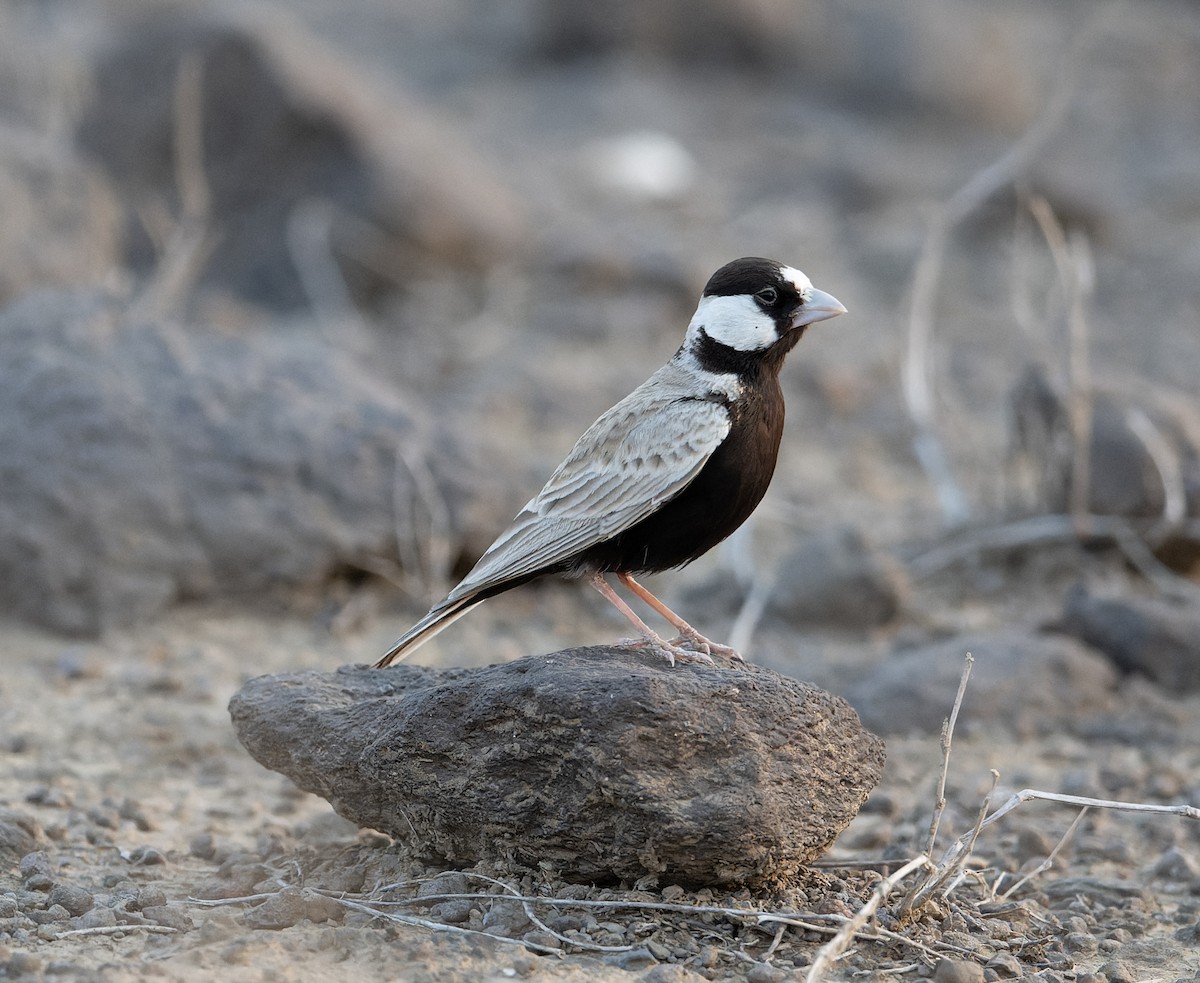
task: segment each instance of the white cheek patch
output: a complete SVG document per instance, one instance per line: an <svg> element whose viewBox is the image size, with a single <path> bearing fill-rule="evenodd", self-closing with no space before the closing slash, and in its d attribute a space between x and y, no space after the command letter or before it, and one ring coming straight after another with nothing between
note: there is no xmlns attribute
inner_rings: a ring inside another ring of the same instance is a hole
<svg viewBox="0 0 1200 983"><path fill-rule="evenodd" d="M794 268L784 266L781 270L782 277L792 282L796 288L801 297L807 299L813 287L811 280L801 271Z"/></svg>
<svg viewBox="0 0 1200 983"><path fill-rule="evenodd" d="M739 351L752 351L767 348L778 339L774 320L760 309L751 296L744 295L730 296L711 296L702 298L686 334L689 341L696 341L701 328L713 340Z"/></svg>

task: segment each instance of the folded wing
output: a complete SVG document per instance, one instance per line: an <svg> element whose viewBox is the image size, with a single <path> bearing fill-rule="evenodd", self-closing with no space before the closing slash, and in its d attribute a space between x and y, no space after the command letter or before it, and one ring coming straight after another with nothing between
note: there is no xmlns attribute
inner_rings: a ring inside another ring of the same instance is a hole
<svg viewBox="0 0 1200 983"><path fill-rule="evenodd" d="M586 432L540 492L524 508L446 600L450 603L567 562L583 551L632 527L685 489L729 433L731 422L724 402L671 393L649 400L641 389L608 411Z"/></svg>

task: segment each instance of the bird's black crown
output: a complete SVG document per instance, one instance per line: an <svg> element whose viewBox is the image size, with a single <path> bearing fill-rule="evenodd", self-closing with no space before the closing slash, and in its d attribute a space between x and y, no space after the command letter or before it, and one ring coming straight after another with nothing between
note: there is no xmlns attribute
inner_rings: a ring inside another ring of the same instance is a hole
<svg viewBox="0 0 1200 983"><path fill-rule="evenodd" d="M795 285L782 276L783 263L760 257L743 257L727 264L715 272L709 280L703 291L705 296L722 296L753 295L766 287L787 288L795 295Z"/></svg>

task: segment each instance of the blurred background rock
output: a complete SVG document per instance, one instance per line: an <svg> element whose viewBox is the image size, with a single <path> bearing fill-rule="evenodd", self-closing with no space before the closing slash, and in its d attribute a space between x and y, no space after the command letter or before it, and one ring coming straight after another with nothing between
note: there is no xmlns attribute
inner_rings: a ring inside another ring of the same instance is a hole
<svg viewBox="0 0 1200 983"><path fill-rule="evenodd" d="M785 371L790 420L775 486L749 529L694 569L663 578L668 595L709 591L720 625L755 641L754 659L814 677L906 645L963 631L1038 624L1059 614L1070 585L1081 578L1144 591L1110 538L1061 537L993 552L963 548L950 563L914 563L945 542L947 518L913 451L914 423L901 385L918 261L950 196L1019 147L1009 172L950 226L933 295L930 351L920 368L933 393L932 427L967 505L954 534L1075 507L1120 515L1173 578L1197 569L1200 336L1200 10L1176 0L1103 4L928 0L893 6L852 0L408 2L171 3L24 0L0 6L0 406L0 597L5 611L63 631L92 633L150 616L182 601L282 602L383 644L470 562L543 480L587 423L671 355L707 274L738 254L773 255L801 267L852 311L813 333ZM479 637L509 638L480 659L588 639L618 630L586 601L548 587L477 612ZM1070 497L1083 461L1091 460L1090 497Z"/></svg>

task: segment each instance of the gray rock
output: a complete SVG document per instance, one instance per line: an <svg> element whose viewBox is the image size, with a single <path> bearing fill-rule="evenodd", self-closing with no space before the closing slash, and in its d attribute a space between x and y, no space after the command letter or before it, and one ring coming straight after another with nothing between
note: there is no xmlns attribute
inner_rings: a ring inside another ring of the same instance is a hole
<svg viewBox="0 0 1200 983"><path fill-rule="evenodd" d="M873 548L860 531L851 527L838 527L803 538L781 562L769 608L793 623L812 624L834 627L866 629L886 623L895 617L907 592L907 583L903 569L890 557Z"/></svg>
<svg viewBox="0 0 1200 983"><path fill-rule="evenodd" d="M985 979L984 968L977 963L968 960L944 958L938 961L933 977L934 983L982 983Z"/></svg>
<svg viewBox="0 0 1200 983"><path fill-rule="evenodd" d="M459 261L478 261L513 253L522 238L523 215L518 200L457 130L411 95L364 73L352 59L301 29L297 18L201 11L161 8L131 15L112 36L120 40L98 53L78 129L78 141L106 170L135 215L179 196L175 149L180 81L193 66L208 225L220 231L219 247L204 256L198 286L214 286L276 309L297 309L311 301L304 278L307 246L340 264L346 280L365 291L394 289L397 276L379 275L380 264L402 276L409 266L392 253L406 248ZM144 232L128 236L127 263L146 273L158 259ZM371 226L395 241L384 249Z"/></svg>
<svg viewBox="0 0 1200 983"><path fill-rule="evenodd" d="M42 851L34 851L20 858L18 868L20 876L27 891L47 891L54 885L54 869L46 852Z"/></svg>
<svg viewBox="0 0 1200 983"><path fill-rule="evenodd" d="M40 823L33 816L13 810L0 809L0 864L6 867L37 850L45 844L45 837Z"/></svg>
<svg viewBox="0 0 1200 983"><path fill-rule="evenodd" d="M483 930L490 935L517 938L534 927L520 903L498 900L493 902L483 916Z"/></svg>
<svg viewBox="0 0 1200 983"><path fill-rule="evenodd" d="M116 912L112 908L104 907L102 908L93 908L72 920L72 928L82 929L93 928L106 928L115 926L117 922Z"/></svg>
<svg viewBox="0 0 1200 983"><path fill-rule="evenodd" d="M142 912L148 922L173 928L181 932L192 931L195 927L195 922L183 907L166 904L145 907Z"/></svg>
<svg viewBox="0 0 1200 983"><path fill-rule="evenodd" d="M1036 734L1061 726L1065 706L1084 716L1110 705L1117 675L1107 662L1072 639L1053 635L1035 635L1014 631L958 636L906 651L897 652L865 678L849 687L846 694L868 727L883 734L938 733L952 708L966 653L974 655L974 665L958 721L958 727L966 730L978 726L1006 728L1017 735Z"/></svg>
<svg viewBox="0 0 1200 983"><path fill-rule="evenodd" d="M278 931L289 928L308 917L308 898L306 892L297 888L284 888L261 903L250 909L243 915L243 921L246 926L253 929Z"/></svg>
<svg viewBox="0 0 1200 983"><path fill-rule="evenodd" d="M60 882L51 889L47 898L47 905L59 904L73 916L80 916L92 908L94 904L94 897L90 892L76 885Z"/></svg>
<svg viewBox="0 0 1200 983"><path fill-rule="evenodd" d="M1200 612L1195 607L1157 599L1128 596L1109 598L1093 595L1081 584L1068 593L1060 629L1103 653L1122 671L1141 673L1173 692L1188 692L1200 689Z"/></svg>
<svg viewBox="0 0 1200 983"><path fill-rule="evenodd" d="M257 760L329 800L346 819L400 837L433 861L463 866L482 861L521 866L554 865L568 881L635 879L651 874L680 883L730 885L784 883L804 864L824 851L855 814L880 775L885 751L844 701L792 679L755 667L669 666L662 660L622 649L574 649L477 670L398 666L383 671L351 666L332 673L295 673L249 680L229 704L237 736Z"/></svg>
<svg viewBox="0 0 1200 983"><path fill-rule="evenodd" d="M1158 452L1169 454L1178 470L1183 512L1190 516L1200 515L1200 432L1196 428L1194 404L1187 400L1175 400L1165 393L1143 398L1126 393L1101 391L1091 401L1088 471L1088 509L1094 514L1123 516L1133 519L1157 519L1163 512L1165 497L1163 478L1150 447L1136 429L1139 418L1151 423L1163 445ZM1009 393L1010 421L1018 484L1027 485L1035 506L1060 513L1068 510L1075 451L1069 410L1064 397L1041 369L1030 365ZM1184 544L1176 541L1167 552L1183 552Z"/></svg>
<svg viewBox="0 0 1200 983"><path fill-rule="evenodd" d="M396 395L372 380L362 367L311 333L236 336L125 320L124 306L96 291L38 293L0 312L0 536L0 609L57 629L90 634L152 614L176 599L249 595L320 582L339 567L369 555L395 553L392 516L410 500L396 466L397 446L413 439L414 427Z"/></svg>

